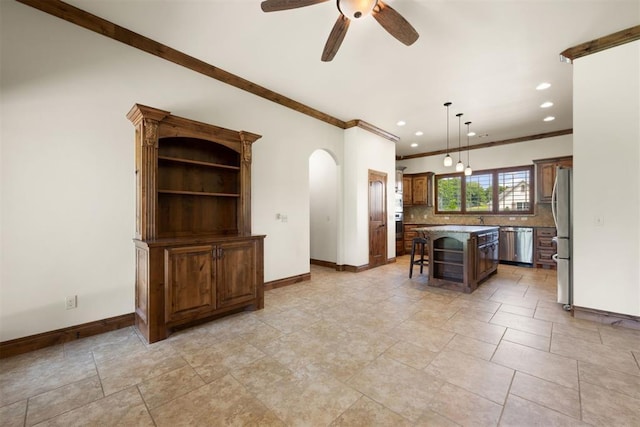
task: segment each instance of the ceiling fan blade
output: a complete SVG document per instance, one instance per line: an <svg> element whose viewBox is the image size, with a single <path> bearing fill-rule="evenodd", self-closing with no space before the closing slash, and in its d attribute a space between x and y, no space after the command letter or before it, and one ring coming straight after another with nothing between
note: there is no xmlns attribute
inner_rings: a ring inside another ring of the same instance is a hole
<svg viewBox="0 0 640 427"><path fill-rule="evenodd" d="M266 0L261 3L261 7L264 12L270 12L298 8L317 4L322 3L329 0Z"/></svg>
<svg viewBox="0 0 640 427"><path fill-rule="evenodd" d="M328 38L323 51L321 59L322 61L327 62L331 61L334 57L338 50L346 34L349 27L350 21L346 16L340 14Z"/></svg>
<svg viewBox="0 0 640 427"><path fill-rule="evenodd" d="M374 8L372 13L374 17L383 28L398 40L408 46L414 43L420 36L410 23L391 7L387 5L380 0L378 0L377 4Z"/></svg>

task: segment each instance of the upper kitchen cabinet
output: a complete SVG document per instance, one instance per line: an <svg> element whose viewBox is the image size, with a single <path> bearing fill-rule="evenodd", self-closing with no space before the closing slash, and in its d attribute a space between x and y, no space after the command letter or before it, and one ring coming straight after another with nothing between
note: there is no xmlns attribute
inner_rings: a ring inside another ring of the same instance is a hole
<svg viewBox="0 0 640 427"><path fill-rule="evenodd" d="M551 203L553 188L556 176L556 168L559 166L572 167L572 156L565 157L562 157L543 159L533 161L536 166L537 185L538 203Z"/></svg>
<svg viewBox="0 0 640 427"><path fill-rule="evenodd" d="M412 179L409 175L404 175L402 179L403 185L402 183L403 193L403 206L408 206L412 205Z"/></svg>
<svg viewBox="0 0 640 427"><path fill-rule="evenodd" d="M404 188L403 199L403 203L405 206L412 205L418 205L433 206L433 179L434 173L430 172L425 173L413 174L405 174L403 178Z"/></svg>

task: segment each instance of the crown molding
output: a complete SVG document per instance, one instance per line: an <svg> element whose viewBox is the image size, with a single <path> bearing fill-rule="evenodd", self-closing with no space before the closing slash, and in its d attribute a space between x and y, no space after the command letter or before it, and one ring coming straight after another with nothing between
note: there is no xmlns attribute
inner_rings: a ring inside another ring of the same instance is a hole
<svg viewBox="0 0 640 427"><path fill-rule="evenodd" d="M614 47L640 39L640 25L628 28L609 35L592 40L567 49L560 53L561 58L566 58L572 61L578 58L602 51Z"/></svg>
<svg viewBox="0 0 640 427"><path fill-rule="evenodd" d="M345 122L345 130L354 127L358 127L396 143L401 140L399 137L376 126L362 120L357 119Z"/></svg>

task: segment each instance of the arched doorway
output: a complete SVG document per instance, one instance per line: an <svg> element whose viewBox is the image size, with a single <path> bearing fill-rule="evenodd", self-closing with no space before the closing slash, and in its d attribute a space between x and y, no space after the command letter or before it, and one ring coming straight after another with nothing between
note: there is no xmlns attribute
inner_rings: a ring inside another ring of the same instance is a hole
<svg viewBox="0 0 640 427"><path fill-rule="evenodd" d="M335 267L338 263L339 198L339 176L337 162L331 153L323 149L318 149L312 153L309 159L310 226L310 263Z"/></svg>

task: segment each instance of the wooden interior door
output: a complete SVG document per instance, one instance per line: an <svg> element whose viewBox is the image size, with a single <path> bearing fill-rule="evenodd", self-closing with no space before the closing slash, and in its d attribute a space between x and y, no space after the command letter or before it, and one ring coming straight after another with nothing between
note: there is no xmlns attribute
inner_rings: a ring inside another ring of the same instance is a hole
<svg viewBox="0 0 640 427"><path fill-rule="evenodd" d="M386 199L387 175L386 173L369 170L369 175L368 179L369 183L369 267L374 267L386 264L387 244L387 222Z"/></svg>

